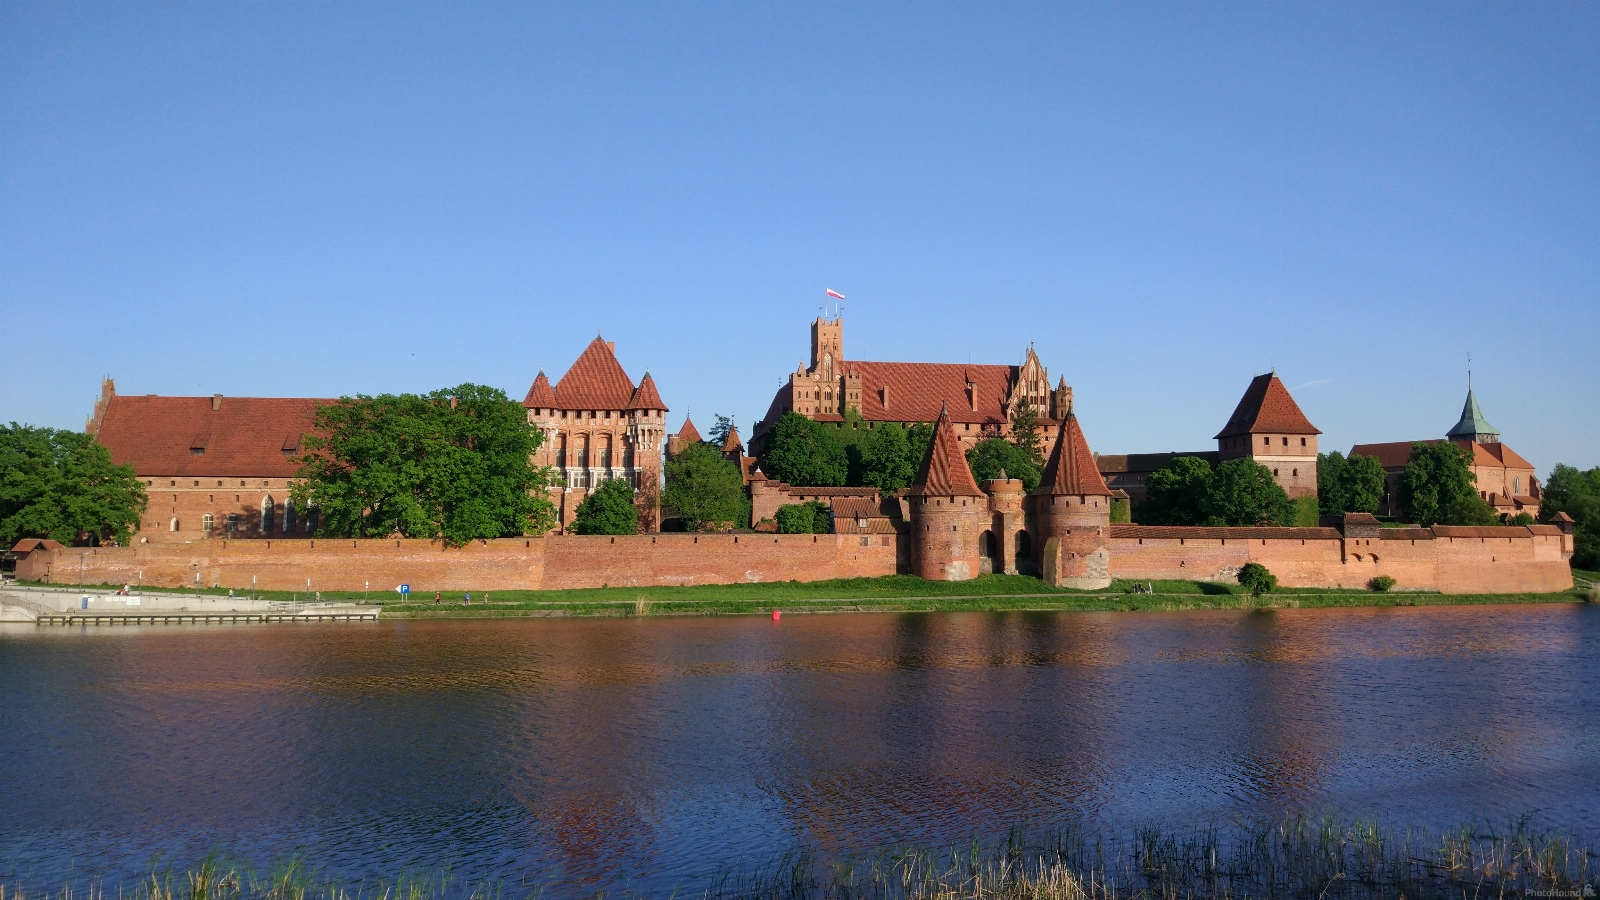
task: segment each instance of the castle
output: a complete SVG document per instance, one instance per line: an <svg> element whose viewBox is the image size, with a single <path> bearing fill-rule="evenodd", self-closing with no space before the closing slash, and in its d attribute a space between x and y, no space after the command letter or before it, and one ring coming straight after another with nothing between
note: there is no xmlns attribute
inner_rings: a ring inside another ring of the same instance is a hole
<svg viewBox="0 0 1600 900"><path fill-rule="evenodd" d="M861 427L870 428L892 421L906 426L932 422L944 412L964 447L989 438L1011 438L1013 418L1019 406L1026 403L1034 409L1046 446L1054 439L1052 428L1071 405L1072 391L1063 378L1051 389L1048 371L1030 345L1020 365L878 362L847 360L844 354L842 317L819 317L811 325L811 364L798 366L774 397L764 418L757 424L751 437L751 454L758 456L765 451L770 429L784 413L793 412L817 421L842 425L848 417L859 416Z"/></svg>
<svg viewBox="0 0 1600 900"><path fill-rule="evenodd" d="M813 322L811 365L794 371L757 431L756 444L786 411L837 424L933 423L932 438L909 491L885 498L872 488L796 488L765 479L733 430L718 448L743 474L757 516L781 503L823 499L832 509L832 534L660 535L661 461L701 437L690 420L669 440L665 405L648 371L636 384L619 365L612 345L597 336L553 386L541 369L522 401L529 424L544 435L533 461L557 472L558 528L550 535L480 541L468 548L449 548L424 540L315 539L315 508L298 520L286 497L318 407L333 400L120 396L108 378L86 428L144 482L151 502L136 545L88 550L76 560L84 579L123 582L137 571L148 584L187 584L195 574L212 584L291 588L309 577L334 590L393 575L432 589L524 589L861 577L905 572L936 580L963 581L988 572L1030 572L1057 586L1100 590L1116 579L1228 580L1247 562L1263 562L1289 587L1360 587L1382 575L1407 588L1460 592L1553 591L1571 587L1572 524L1474 528L1444 526L1384 528L1368 513L1339 516L1327 527L1209 528L1113 524L1112 500L1143 487L1141 461L1169 460L1173 454L1098 457L1090 450L1064 379L1051 389L1047 371L1030 347L1017 367L845 361L839 317ZM1315 496L1318 432L1274 373L1254 378L1207 455L1214 461L1248 457L1267 467L1291 496ZM1472 450L1485 499L1503 511L1537 509L1538 489L1531 466L1502 444L1469 391L1461 419L1445 436ZM964 453L978 439L1009 436L1014 414L1023 402L1036 407L1048 460L1033 491L1010 477L976 483ZM565 533L579 503L599 485L615 478L634 486L644 534L587 538ZM18 574L48 581L67 549L36 541L20 553ZM1408 443L1357 446L1352 452L1377 455L1393 477L1403 466Z"/></svg>

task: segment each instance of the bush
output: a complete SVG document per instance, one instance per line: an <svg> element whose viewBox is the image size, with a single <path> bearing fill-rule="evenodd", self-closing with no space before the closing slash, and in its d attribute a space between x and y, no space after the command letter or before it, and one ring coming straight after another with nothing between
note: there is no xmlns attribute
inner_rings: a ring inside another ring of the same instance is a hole
<svg viewBox="0 0 1600 900"><path fill-rule="evenodd" d="M638 518L633 489L625 479L612 479L604 482L588 497L579 504L573 523L573 531L581 535L629 535L638 533Z"/></svg>
<svg viewBox="0 0 1600 900"><path fill-rule="evenodd" d="M1251 595L1256 596L1272 592L1277 586L1277 578L1265 566L1258 563L1251 562L1244 565L1240 570L1237 577L1238 581Z"/></svg>
<svg viewBox="0 0 1600 900"><path fill-rule="evenodd" d="M1511 518L1508 524L1515 526L1526 526L1534 524L1534 519L1528 512L1520 512Z"/></svg>
<svg viewBox="0 0 1600 900"><path fill-rule="evenodd" d="M777 533L788 534L825 534L831 531L831 512L827 504L815 500L802 504L787 504L779 507L776 514Z"/></svg>
<svg viewBox="0 0 1600 900"><path fill-rule="evenodd" d="M1317 527L1320 522L1320 510L1318 498L1313 496L1304 496L1294 500L1295 515L1294 526L1299 527Z"/></svg>
<svg viewBox="0 0 1600 900"><path fill-rule="evenodd" d="M1112 499L1110 507L1110 522L1114 524L1125 524L1131 522L1130 505L1130 501L1123 499Z"/></svg>
<svg viewBox="0 0 1600 900"><path fill-rule="evenodd" d="M1386 576L1377 576L1369 580L1368 585L1369 590L1376 592L1387 592L1393 588L1396 584L1396 578Z"/></svg>

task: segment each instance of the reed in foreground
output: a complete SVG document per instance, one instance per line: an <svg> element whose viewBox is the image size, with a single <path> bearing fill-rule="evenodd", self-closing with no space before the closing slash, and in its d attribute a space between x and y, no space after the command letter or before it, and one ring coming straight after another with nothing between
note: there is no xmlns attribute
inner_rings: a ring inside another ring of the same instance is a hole
<svg viewBox="0 0 1600 900"><path fill-rule="evenodd" d="M1030 837L1019 827L997 844L972 843L940 849L908 848L824 859L811 851L790 854L754 870L725 869L706 886L678 886L662 895L707 900L1244 900L1248 898L1291 898L1297 900L1480 900L1508 898L1596 898L1595 850L1552 833L1533 830L1525 817L1497 829L1469 826L1432 834L1421 830L1385 831L1375 821L1299 815L1270 825L1176 831L1148 826L1122 838L1065 826ZM512 900L575 892L561 885L456 882L449 874L345 884L292 861L259 878L210 857L185 873L160 872L124 889L65 887L55 892L0 888L0 900L320 900Z"/></svg>

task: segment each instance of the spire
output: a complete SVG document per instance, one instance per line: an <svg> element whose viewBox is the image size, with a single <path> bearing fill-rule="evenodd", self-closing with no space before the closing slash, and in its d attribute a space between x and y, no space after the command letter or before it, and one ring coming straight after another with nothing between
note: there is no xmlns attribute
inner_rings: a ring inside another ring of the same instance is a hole
<svg viewBox="0 0 1600 900"><path fill-rule="evenodd" d="M1098 470L1093 456L1083 436L1076 415L1068 410L1060 425L1055 446L1042 474L1039 484L1033 493L1043 495L1095 495L1110 496L1110 492Z"/></svg>
<svg viewBox="0 0 1600 900"><path fill-rule="evenodd" d="M522 404L525 408L554 408L558 406L555 395L544 372L541 367Z"/></svg>
<svg viewBox="0 0 1600 900"><path fill-rule="evenodd" d="M1451 440L1464 440L1487 444L1499 443L1499 435L1496 429L1486 420L1477 403L1470 385L1461 416L1455 426L1448 431L1446 437Z"/></svg>
<svg viewBox="0 0 1600 900"><path fill-rule="evenodd" d="M636 388L616 359L612 345L597 335L555 386L555 394L564 409L622 410L626 408Z"/></svg>
<svg viewBox="0 0 1600 900"><path fill-rule="evenodd" d="M936 422L927 455L923 461L912 487L912 493L930 496L958 496L981 497L985 496L976 484L949 417L947 407L942 405L940 416Z"/></svg>
<svg viewBox="0 0 1600 900"><path fill-rule="evenodd" d="M742 443L739 436L736 425L730 425L729 431L720 449L725 453L742 452Z"/></svg>
<svg viewBox="0 0 1600 900"><path fill-rule="evenodd" d="M626 410L655 410L666 411L667 408L658 393L652 375L647 371L629 401Z"/></svg>
<svg viewBox="0 0 1600 900"><path fill-rule="evenodd" d="M690 442L700 442L704 440L688 416L686 416L684 423L677 434L678 439L686 444Z"/></svg>

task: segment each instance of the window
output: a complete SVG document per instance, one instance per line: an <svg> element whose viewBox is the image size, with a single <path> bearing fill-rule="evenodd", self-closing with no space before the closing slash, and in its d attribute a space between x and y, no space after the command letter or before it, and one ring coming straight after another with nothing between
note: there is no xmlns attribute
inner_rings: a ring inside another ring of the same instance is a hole
<svg viewBox="0 0 1600 900"><path fill-rule="evenodd" d="M1266 446L1270 446L1270 437L1263 437L1263 444Z"/></svg>
<svg viewBox="0 0 1600 900"><path fill-rule="evenodd" d="M1286 436L1282 438L1282 445L1287 447L1289 442L1287 437Z"/></svg>
<svg viewBox="0 0 1600 900"><path fill-rule="evenodd" d="M1279 470L1275 468L1271 471L1273 472L1273 476L1276 477L1279 475Z"/></svg>
<svg viewBox="0 0 1600 900"><path fill-rule="evenodd" d="M264 534L274 531L275 507L273 499L270 495L262 499L261 506L261 522L260 531Z"/></svg>
<svg viewBox="0 0 1600 900"><path fill-rule="evenodd" d="M1297 478L1298 476L1298 469L1296 468L1292 470L1292 476Z"/></svg>
<svg viewBox="0 0 1600 900"><path fill-rule="evenodd" d="M292 503L286 502L283 517L283 533L287 535L295 533L296 525L296 514L295 509Z"/></svg>
<svg viewBox="0 0 1600 900"><path fill-rule="evenodd" d="M202 531L208 533L212 531L214 526L214 519L212 514L207 513L202 516L201 525L202 523Z"/></svg>
<svg viewBox="0 0 1600 900"><path fill-rule="evenodd" d="M1513 494L1520 494L1521 490L1520 485L1520 477L1513 477Z"/></svg>
<svg viewBox="0 0 1600 900"><path fill-rule="evenodd" d="M172 532L178 532L180 529L179 519L175 517L170 519L169 530Z"/></svg>
<svg viewBox="0 0 1600 900"><path fill-rule="evenodd" d="M1300 446L1305 447L1307 444L1307 439L1303 437L1300 440Z"/></svg>
<svg viewBox="0 0 1600 900"><path fill-rule="evenodd" d="M239 513L229 513L226 518L226 527L229 534L236 534L238 530L239 520Z"/></svg>

